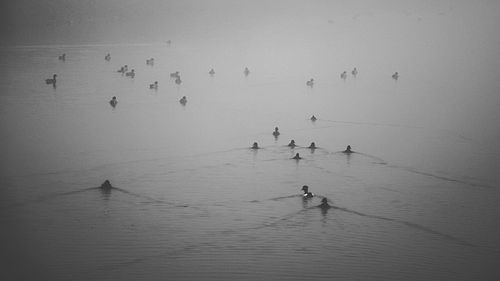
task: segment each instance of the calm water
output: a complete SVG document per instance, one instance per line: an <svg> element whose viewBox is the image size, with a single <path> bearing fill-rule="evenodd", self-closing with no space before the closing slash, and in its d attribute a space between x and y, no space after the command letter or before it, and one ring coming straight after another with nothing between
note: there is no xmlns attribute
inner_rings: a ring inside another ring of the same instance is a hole
<svg viewBox="0 0 500 281"><path fill-rule="evenodd" d="M256 42L250 49L237 44L221 47L216 39L201 45L188 43L129 45L17 47L1 49L0 152L2 280L431 280L496 280L500 279L499 190L500 149L498 145L499 96L498 55L488 48L493 60L483 60L483 54L460 60L462 48L437 61L431 51L421 57L398 54L391 61L389 53L349 52L350 48L327 40L318 46L306 40L285 47L272 40L269 47ZM305 183L313 193L327 197L334 208L323 212L317 207L321 198L304 201L298 194ZM115 71L125 63L137 71L134 80ZM107 178L118 188L106 193L96 188ZM43 82L54 73L59 75L56 89ZM168 74L180 70L183 83L177 86ZM347 155L340 153L349 143L357 153ZM276 125L282 133L276 141L271 134ZM117 95L118 105L113 109L107 101ZM285 146L293 138L299 146L293 150ZM306 148L313 140L320 148L313 152ZM255 140L263 148L257 151L248 149ZM312 76L318 82L311 88L304 84ZM468 75L482 67L486 68L485 75ZM150 90L148 85L158 80L159 90ZM390 77L396 70L402 74L397 82ZM146 58L155 57L154 67L145 64ZM297 152L305 159L298 161L289 159ZM338 76L346 69L349 74L345 82ZM357 78L349 75L355 65L359 71ZM252 71L247 78L242 74L245 65ZM56 60L61 53L66 53L66 62ZM113 58L108 63L103 58L108 51ZM186 107L177 101L187 95ZM207 72L213 67L217 73L211 78ZM320 119L313 123L308 119L313 114ZM258 55L247 50L260 50Z"/></svg>

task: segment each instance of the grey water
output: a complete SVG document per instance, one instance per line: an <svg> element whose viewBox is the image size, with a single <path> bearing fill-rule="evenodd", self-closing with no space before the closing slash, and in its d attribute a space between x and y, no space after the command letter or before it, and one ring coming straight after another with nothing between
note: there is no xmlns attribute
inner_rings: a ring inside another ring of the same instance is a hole
<svg viewBox="0 0 500 281"><path fill-rule="evenodd" d="M263 24L250 19L258 9L241 12L242 22L219 29L209 24L201 33L191 30L209 17L204 13L186 28L185 34L172 36L172 42L0 46L0 218L1 280L498 280L500 276L500 204L500 145L500 79L500 40L493 30L500 22L494 15L500 6L486 1L477 8L465 4L412 11L364 9L353 4L340 12L334 10L331 3L272 11ZM137 73L132 79L115 71L126 64ZM317 196L305 201L300 195L303 184ZM108 178L116 188L107 191L97 188ZM169 74L179 70L183 82L177 85ZM329 199L330 209L317 208L324 196ZM55 87L44 82L54 74L58 74ZM114 108L108 102L114 95L119 102ZM271 133L278 126L281 133L276 140ZM350 144L354 154L341 153ZM397 81L390 77L396 70L401 75ZM305 84L311 77L316 81L311 88ZM215 21L235 21L229 15ZM148 58L155 58L154 66L145 64ZM185 106L178 102L182 96L188 97ZM298 147L286 147L293 138ZM289 159L300 152L301 161ZM314 141L319 149L306 149ZM344 70L349 74L345 80L339 77ZM158 90L148 87L158 80ZM359 72L355 77L350 72L355 66ZM261 149L249 149L257 141ZM65 52L66 61L57 60ZM112 60L103 60L108 52Z"/></svg>

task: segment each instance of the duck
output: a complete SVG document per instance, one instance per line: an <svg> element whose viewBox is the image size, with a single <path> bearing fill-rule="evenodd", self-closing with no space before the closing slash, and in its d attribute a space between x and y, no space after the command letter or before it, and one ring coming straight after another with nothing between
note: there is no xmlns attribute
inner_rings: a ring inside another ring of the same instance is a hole
<svg viewBox="0 0 500 281"><path fill-rule="evenodd" d="M347 72L345 71L341 73L340 77L345 80L347 77Z"/></svg>
<svg viewBox="0 0 500 281"><path fill-rule="evenodd" d="M110 182L109 180L105 180L103 183L99 188L103 190L109 190L113 188L113 187Z"/></svg>
<svg viewBox="0 0 500 281"><path fill-rule="evenodd" d="M244 72L245 76L248 76L250 72L248 68L249 67L245 67Z"/></svg>
<svg viewBox="0 0 500 281"><path fill-rule="evenodd" d="M65 58L66 54L64 53L57 58L60 60L65 61Z"/></svg>
<svg viewBox="0 0 500 281"><path fill-rule="evenodd" d="M300 157L299 153L295 153L297 154L293 157L291 158L297 160L299 160L303 158L301 157Z"/></svg>
<svg viewBox="0 0 500 281"><path fill-rule="evenodd" d="M398 72L395 72L392 76L392 77L394 80L398 80L399 76Z"/></svg>
<svg viewBox="0 0 500 281"><path fill-rule="evenodd" d="M308 188L310 188L306 185L304 185L301 190L303 191L303 198L306 199L314 197L314 194L310 192L308 192Z"/></svg>
<svg viewBox="0 0 500 281"><path fill-rule="evenodd" d="M173 78L180 78L180 74L179 71L177 71L173 73L170 73L170 77Z"/></svg>
<svg viewBox="0 0 500 281"><path fill-rule="evenodd" d="M317 119L313 114L312 117L309 119L314 122L317 120Z"/></svg>
<svg viewBox="0 0 500 281"><path fill-rule="evenodd" d="M154 90L158 89L158 81L153 82L155 83L149 85L150 90L151 89L156 89Z"/></svg>
<svg viewBox="0 0 500 281"><path fill-rule="evenodd" d="M352 153L354 152L351 150L351 146L349 145L345 148L347 149L342 152L345 153L349 153L347 154Z"/></svg>
<svg viewBox="0 0 500 281"><path fill-rule="evenodd" d="M47 79L45 80L46 84L50 84L55 85L56 83L56 78L57 76L58 75L54 74L52 79Z"/></svg>
<svg viewBox="0 0 500 281"><path fill-rule="evenodd" d="M323 197L321 201L321 204L317 206L320 208L324 210L326 210L332 208L328 203L328 199L325 197Z"/></svg>
<svg viewBox="0 0 500 281"><path fill-rule="evenodd" d="M184 96L178 101L183 105L185 105L187 103L187 99L186 96Z"/></svg>
<svg viewBox="0 0 500 281"><path fill-rule="evenodd" d="M280 135L280 133L278 127L275 127L275 129L273 133L274 136L276 137Z"/></svg>
<svg viewBox="0 0 500 281"><path fill-rule="evenodd" d="M317 148L315 144L315 142L311 142L310 146L308 148L312 149L316 149Z"/></svg>
<svg viewBox="0 0 500 281"><path fill-rule="evenodd" d="M133 68L131 71L126 73L126 76L129 77L134 78L135 76L135 71Z"/></svg>
<svg viewBox="0 0 500 281"><path fill-rule="evenodd" d="M146 62L147 65L153 65L154 63L154 58L149 58L151 59L147 59Z"/></svg>
<svg viewBox="0 0 500 281"><path fill-rule="evenodd" d="M175 81L175 83L179 85L180 84L182 83L182 79L181 81L180 77L177 77Z"/></svg>
<svg viewBox="0 0 500 281"><path fill-rule="evenodd" d="M106 61L110 61L111 60L111 56L108 52L108 54L106 54L105 59Z"/></svg>
<svg viewBox="0 0 500 281"><path fill-rule="evenodd" d="M252 149L259 149L258 143L256 142L254 142L251 148Z"/></svg>
<svg viewBox="0 0 500 281"><path fill-rule="evenodd" d="M116 98L116 96L113 96L111 100L109 102L112 107L115 107L116 106L118 102Z"/></svg>
<svg viewBox="0 0 500 281"><path fill-rule="evenodd" d="M296 145L294 140L292 139L288 145L289 147L294 148Z"/></svg>
<svg viewBox="0 0 500 281"><path fill-rule="evenodd" d="M312 87L314 84L314 79L312 78L306 82L306 85Z"/></svg>
<svg viewBox="0 0 500 281"><path fill-rule="evenodd" d="M212 68L209 72L210 75L214 75L215 73L214 69Z"/></svg>
<svg viewBox="0 0 500 281"><path fill-rule="evenodd" d="M357 69L355 66L354 68L351 72L353 76L356 76L358 73Z"/></svg>

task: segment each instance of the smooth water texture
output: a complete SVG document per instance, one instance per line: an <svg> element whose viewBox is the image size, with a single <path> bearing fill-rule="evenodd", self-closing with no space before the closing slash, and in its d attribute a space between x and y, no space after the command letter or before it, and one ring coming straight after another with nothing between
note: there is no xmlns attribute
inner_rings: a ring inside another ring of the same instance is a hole
<svg viewBox="0 0 500 281"><path fill-rule="evenodd" d="M457 29L466 11L455 11L451 15L431 14L418 15L370 14L355 20L349 16L298 23L278 29L280 35L245 29L229 39L223 34L156 44L139 44L3 47L1 51L0 103L1 267L2 280L498 280L500 276L499 204L500 162L499 132L500 96L498 40L476 33L465 39ZM134 79L115 71L125 64L137 71ZM300 195L303 184L319 197L303 200ZM391 21L410 31L399 41ZM107 178L116 188L106 191L97 188ZM43 82L55 73L59 76L56 88ZM183 82L177 86L169 74L179 70ZM326 210L316 208L324 196L333 208ZM357 38L355 29L362 29L374 38ZM115 109L107 102L115 95L119 101ZM277 125L282 133L276 140L271 133ZM350 143L355 153L340 153ZM293 149L286 146L292 138L299 146ZM314 151L306 148L313 140L319 148ZM156 58L153 67L144 62L150 57ZM312 88L304 83L312 77L316 82ZM155 81L160 82L157 91L148 87ZM443 31L450 38L435 41ZM349 72L355 67L360 71L356 78ZM188 101L185 107L178 102L183 95ZM396 81L390 77L397 70L401 77ZM344 69L349 74L344 81L339 75ZM246 66L252 71L247 77L242 72ZM289 159L300 152L301 161ZM249 149L257 141L261 150ZM213 77L207 73L212 67L217 72ZM108 63L103 57L109 52L112 58ZM66 52L65 62L56 58Z"/></svg>

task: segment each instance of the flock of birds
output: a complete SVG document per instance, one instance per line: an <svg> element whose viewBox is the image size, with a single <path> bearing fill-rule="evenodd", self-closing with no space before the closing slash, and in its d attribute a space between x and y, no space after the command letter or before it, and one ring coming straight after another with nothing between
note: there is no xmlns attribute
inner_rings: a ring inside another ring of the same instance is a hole
<svg viewBox="0 0 500 281"><path fill-rule="evenodd" d="M123 65L117 72L130 78L135 78L135 69L128 69L128 65ZM180 72L178 71L170 73L170 78L174 79L174 82L179 86L182 82ZM308 186L304 185L302 188L304 200L314 197L314 194L308 191ZM46 84L52 85L56 88L57 79L57 74L53 74L53 77L45 80ZM108 179L101 186L100 188L108 191L113 188ZM330 208L327 201L327 198L323 197L321 205L318 207L326 208ZM114 109L118 102L116 96L113 96L109 103ZM158 89L158 81L156 81L148 86L150 87L148 88L156 90ZM342 152L347 154L354 153L349 144L346 149ZM278 127L277 126L272 134L277 139L280 134ZM146 60L146 64L152 66L154 65L154 58L150 58ZM313 87L315 80L312 78L306 82L307 86ZM179 101L182 105L186 105L187 101L186 96L183 96ZM293 138L287 146L291 148L297 147ZM344 80L347 78L347 71L343 71L340 75L340 78ZM315 142L312 142L307 148L313 150L317 148ZM60 61L66 61L66 54L63 54L57 57ZM356 67L350 72L355 78L358 74L358 71ZM392 76L393 80L398 80L399 76L399 72L395 72ZM243 72L246 77L251 73L247 66ZM303 158L297 153L291 159L299 160ZM107 61L111 61L111 54L107 53L104 58ZM257 142L254 142L251 149L260 149ZM212 76L215 75L215 71L213 68L207 73ZM314 122L318 119L314 115L309 119Z"/></svg>

